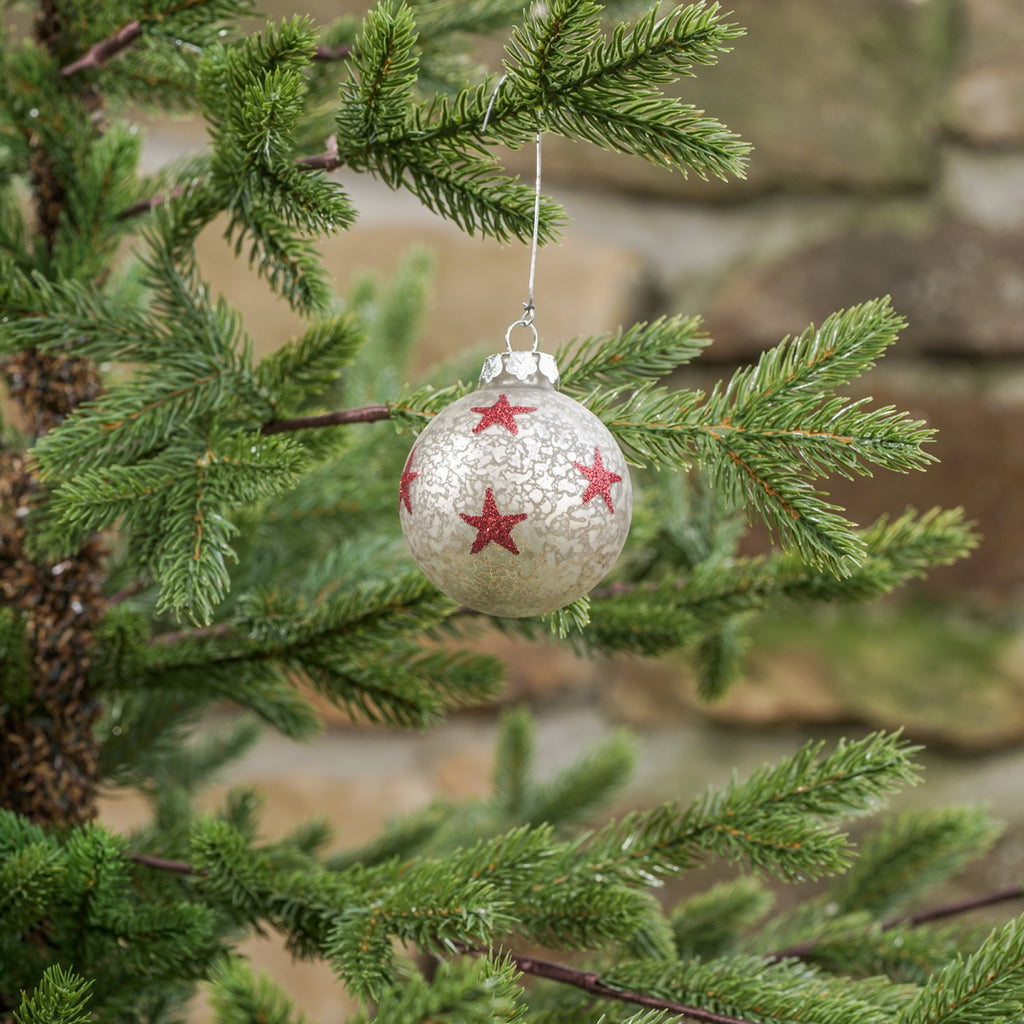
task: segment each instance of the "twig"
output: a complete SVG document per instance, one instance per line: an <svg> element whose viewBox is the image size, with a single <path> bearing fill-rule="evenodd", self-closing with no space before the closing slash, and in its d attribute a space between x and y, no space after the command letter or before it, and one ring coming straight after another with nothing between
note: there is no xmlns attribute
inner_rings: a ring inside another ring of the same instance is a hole
<svg viewBox="0 0 1024 1024"><path fill-rule="evenodd" d="M177 198L188 190L201 183L201 179L197 178L187 183L176 186L168 193L159 193L147 199L142 200L121 211L118 219L127 220L140 215L162 205L170 199Z"/></svg>
<svg viewBox="0 0 1024 1024"><path fill-rule="evenodd" d="M1024 888L1019 884L1011 887L929 908L916 913L894 917L881 924L881 931L887 931L901 926L914 927L930 922L960 915L981 908L1024 898ZM820 943L820 939L811 939L768 955L771 960L776 961L805 957L811 954Z"/></svg>
<svg viewBox="0 0 1024 1024"><path fill-rule="evenodd" d="M183 862L139 853L129 852L125 856L136 863L156 869L175 873L191 875L205 873L197 870L193 865Z"/></svg>
<svg viewBox="0 0 1024 1024"><path fill-rule="evenodd" d="M324 153L295 159L295 165L299 168L305 170L316 170L333 171L343 166L344 162L339 155L337 137L333 134L327 138L327 147Z"/></svg>
<svg viewBox="0 0 1024 1024"><path fill-rule="evenodd" d="M143 30L141 22L137 19L128 23L106 38L95 43L83 56L61 68L59 73L66 78L84 70L99 67L118 53L125 49L141 35Z"/></svg>
<svg viewBox="0 0 1024 1024"><path fill-rule="evenodd" d="M83 56L61 68L60 73L66 78L87 69L99 67L111 58L132 44L143 32L142 24L137 18L123 26L111 35L93 45ZM354 51L352 44L340 44L336 46L317 46L312 55L312 60L319 62L328 62L347 59Z"/></svg>
<svg viewBox="0 0 1024 1024"><path fill-rule="evenodd" d="M147 589L151 582L144 579L136 579L107 598L107 606L112 607L120 605L134 596L141 593Z"/></svg>
<svg viewBox="0 0 1024 1024"><path fill-rule="evenodd" d="M752 1024L746 1020L679 1003L647 994L614 988L602 982L599 973L577 969L555 962L516 954L502 949L498 955L510 959L522 972L578 988L590 994L653 1009L663 1010L709 1024ZM466 950L475 955L483 954L485 950Z"/></svg>
<svg viewBox="0 0 1024 1024"><path fill-rule="evenodd" d="M177 186L168 193L159 193L147 199L142 200L124 209L119 215L119 220L126 220L146 213L181 195L186 191L202 184L204 179L196 178L185 184ZM336 138L332 136L328 139L326 152L295 159L294 164L298 169L306 171L324 170L328 172L336 170L344 165L344 160L340 158Z"/></svg>
<svg viewBox="0 0 1024 1024"><path fill-rule="evenodd" d="M334 47L323 45L317 46L313 54L313 60L319 62L327 62L346 59L354 54L354 46L351 44L340 44Z"/></svg>
<svg viewBox="0 0 1024 1024"><path fill-rule="evenodd" d="M1014 900L1024 898L1024 887L1019 884L1008 888L930 908L916 913L893 918L881 925L884 931L901 925L914 926L949 917L956 916L980 908Z"/></svg>
<svg viewBox="0 0 1024 1024"><path fill-rule="evenodd" d="M279 420L273 420L263 424L261 428L261 434L268 435L285 432L363 422L371 422L390 418L391 414L390 407L386 405L372 405L358 408L339 410L319 415Z"/></svg>
<svg viewBox="0 0 1024 1024"><path fill-rule="evenodd" d="M210 637L219 637L227 635L234 629L233 624L226 622L222 622L187 630L174 631L158 634L149 641L151 646L167 646L188 639L204 639Z"/></svg>

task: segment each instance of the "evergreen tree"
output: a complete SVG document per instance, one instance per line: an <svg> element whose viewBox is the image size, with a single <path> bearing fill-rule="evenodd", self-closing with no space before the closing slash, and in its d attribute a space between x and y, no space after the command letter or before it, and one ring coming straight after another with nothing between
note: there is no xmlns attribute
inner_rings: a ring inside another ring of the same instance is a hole
<svg viewBox="0 0 1024 1024"><path fill-rule="evenodd" d="M533 777L530 720L516 712L503 721L490 802L432 809L393 824L369 847L328 856L329 833L315 823L275 842L260 841L251 800L231 798L217 814L199 814L192 799L214 772L253 741L257 720L300 740L319 726L309 689L364 719L419 728L497 691L502 669L493 658L457 650L450 639L482 619L442 595L408 563L395 516L397 482L412 434L472 384L400 386L403 359L415 340L425 272L413 259L390 287L366 285L343 301L332 294L314 243L352 224L357 210L329 173L342 165L406 190L472 235L529 241L534 227L533 187L503 173L493 147L527 145L537 131L565 135L699 176L742 174L745 146L717 121L662 92L666 84L716 61L740 32L714 4L698 3L608 26L628 5L554 0L523 16L518 0L383 0L364 18L318 27L298 16L244 35L245 0L40 0L26 36L8 30L0 51L0 348L11 410L0 449L0 1014L19 1023L178 1020L198 983L207 983L218 1021L293 1020L291 1000L235 952L241 936L258 928L279 931L297 956L324 958L378 1021L795 1021L920 1024L1020 1020L1024 983L1020 920L985 936L928 922L955 915L963 904L908 916L906 908L992 842L997 827L974 808L902 815L871 835L857 858L840 825L916 777L911 747L897 735L876 734L826 751L818 744L718 791L577 832L629 771L629 745L616 736L552 781ZM839 390L887 351L903 322L881 299L841 312L780 345L706 394L661 383L708 344L695 317L671 316L577 343L560 354L563 388L602 417L636 466L643 507L614 577L584 601L545 619L487 620L531 639L550 635L584 652L691 650L705 695L721 694L738 667L744 618L771 604L866 601L967 552L973 540L958 511L909 512L857 530L820 488L823 476L924 468L929 429L897 410L845 399ZM195 261L195 237L221 217L228 245L309 323L304 333L257 361L240 313L211 293ZM143 176L127 105L201 115L210 136L204 153ZM672 908L653 898L661 880L715 857L754 870ZM137 786L152 802L152 822L124 837L95 822L98 790ZM774 916L759 876L833 879L821 898ZM501 84L472 61L474 35L512 30ZM195 740L195 724L224 699L249 711L229 736ZM744 515L764 520L781 545L766 557L737 557ZM562 211L544 199L537 226L541 243L557 237ZM531 955L535 948L582 951L584 968Z"/></svg>

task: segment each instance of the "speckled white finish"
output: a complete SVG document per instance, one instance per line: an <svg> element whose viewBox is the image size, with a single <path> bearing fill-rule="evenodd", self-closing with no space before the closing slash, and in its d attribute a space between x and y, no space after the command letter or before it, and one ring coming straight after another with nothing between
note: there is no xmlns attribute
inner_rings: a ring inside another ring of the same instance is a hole
<svg viewBox="0 0 1024 1024"><path fill-rule="evenodd" d="M403 532L418 566L442 591L461 603L487 614L515 617L549 613L585 594L610 571L626 540L633 505L628 469L614 438L600 420L580 404L557 391L540 371L523 381L507 371L481 389L452 403L423 430L413 447L403 475L399 506ZM508 408L527 407L533 411L512 413L500 401L504 394ZM483 519L496 527L491 533L480 524Z"/></svg>

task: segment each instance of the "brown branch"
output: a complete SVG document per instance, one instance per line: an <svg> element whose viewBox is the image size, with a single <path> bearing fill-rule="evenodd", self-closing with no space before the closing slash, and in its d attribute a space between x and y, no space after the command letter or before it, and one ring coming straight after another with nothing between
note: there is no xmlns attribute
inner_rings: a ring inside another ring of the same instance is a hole
<svg viewBox="0 0 1024 1024"><path fill-rule="evenodd" d="M156 869L180 874L193 875L201 875L205 873L196 869L193 865L183 862L139 853L129 852L124 855L130 860L141 865Z"/></svg>
<svg viewBox="0 0 1024 1024"><path fill-rule="evenodd" d="M83 56L61 68L60 73L63 77L68 78L81 71L99 67L118 53L125 49L141 35L143 30L141 22L137 19L123 26L110 36L99 41L89 48Z"/></svg>
<svg viewBox="0 0 1024 1024"><path fill-rule="evenodd" d="M1019 884L1011 887L929 908L916 913L894 917L881 924L881 931L887 931L901 926L914 927L934 921L956 916L978 909L1024 898L1024 888ZM771 954L769 958L774 961L804 957L810 955L820 943L820 939L811 939L791 946Z"/></svg>
<svg viewBox="0 0 1024 1024"><path fill-rule="evenodd" d="M295 159L295 164L300 170L316 170L333 171L343 166L344 162L339 155L337 138L334 134L327 138L327 147L324 153Z"/></svg>
<svg viewBox="0 0 1024 1024"><path fill-rule="evenodd" d="M150 581L143 579L136 579L107 598L107 607L113 607L118 606L131 598L145 591L150 586Z"/></svg>
<svg viewBox="0 0 1024 1024"><path fill-rule="evenodd" d="M168 193L159 193L147 199L142 200L122 210L117 219L121 220L127 220L140 215L162 205L169 200L180 196L188 190L199 184L202 179L194 179L190 182L177 186Z"/></svg>
<svg viewBox="0 0 1024 1024"><path fill-rule="evenodd" d="M295 159L295 166L302 170L322 170L328 172L336 170L344 165L344 161L339 157L336 147L332 150L322 153Z"/></svg>
<svg viewBox="0 0 1024 1024"><path fill-rule="evenodd" d="M459 952L475 956L488 955L512 961L522 973L568 985L598 997L669 1012L708 1024L753 1024L749 1020L722 1014L640 992L613 987L602 981L599 973L575 968L557 962L519 954L506 950L472 948L455 943ZM1024 888L1016 886L939 906L914 914L892 919L883 924L883 931L902 925L914 926L934 920L958 915L976 909L1024 897ZM142 865L179 874L204 874L191 864L144 854L128 852L126 858ZM808 955L817 943L809 942L772 955L768 959L776 961Z"/></svg>
<svg viewBox="0 0 1024 1024"><path fill-rule="evenodd" d="M504 957L514 962L521 972L578 988L590 994L652 1009L663 1010L709 1024L752 1024L746 1020L638 992L611 987L602 981L598 973L576 969L556 962L516 954L502 949L497 955L499 959ZM475 955L495 951L467 950Z"/></svg>
<svg viewBox="0 0 1024 1024"><path fill-rule="evenodd" d="M980 908L1024 898L1024 887L1018 884L1014 886L973 897L926 909L917 913L893 918L881 925L884 931L903 925L911 927L937 920L962 914Z"/></svg>
<svg viewBox="0 0 1024 1024"><path fill-rule="evenodd" d="M149 641L151 646L167 646L188 639L202 639L210 637L219 637L227 635L234 629L233 624L226 622L222 622L192 629L175 631L158 634Z"/></svg>
<svg viewBox="0 0 1024 1024"><path fill-rule="evenodd" d="M362 422L372 422L390 418L391 414L390 406L384 405L371 405L352 409L339 410L319 415L279 420L273 420L263 424L261 428L261 434L267 435L313 428L327 427Z"/></svg>
<svg viewBox="0 0 1024 1024"><path fill-rule="evenodd" d="M354 54L354 46L351 44L341 44L334 46L321 45L316 47L313 54L313 60L317 62L328 62L346 59Z"/></svg>
<svg viewBox="0 0 1024 1024"><path fill-rule="evenodd" d="M119 220L127 220L146 213L181 195L186 191L202 184L204 179L196 178L186 184L177 186L168 193L159 193L147 199L142 200L124 209L119 215ZM327 142L327 148L325 152L295 159L294 164L298 169L306 171L322 170L328 172L336 170L344 165L344 160L340 158L336 138L332 135Z"/></svg>

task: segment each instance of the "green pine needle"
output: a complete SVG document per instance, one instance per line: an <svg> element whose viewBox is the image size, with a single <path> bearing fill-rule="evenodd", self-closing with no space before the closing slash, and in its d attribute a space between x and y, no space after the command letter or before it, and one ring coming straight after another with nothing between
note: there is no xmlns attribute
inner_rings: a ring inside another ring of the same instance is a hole
<svg viewBox="0 0 1024 1024"><path fill-rule="evenodd" d="M868 474L872 465L899 472L923 468L933 459L922 448L934 432L890 407L866 410L864 400L849 400L829 394L830 389L846 384L864 371L892 344L903 322L883 299L834 314L818 329L810 328L797 340L786 340L763 356L755 367L740 370L723 386L716 386L710 396L643 386L622 400L621 392L604 395L592 406L639 461L659 465L701 465L730 504L755 511L786 545L794 547L805 561L823 566L836 575L849 575L864 557L863 543L814 481L833 472L847 477Z"/></svg>
<svg viewBox="0 0 1024 1024"><path fill-rule="evenodd" d="M711 791L684 811L671 803L655 811L631 815L619 823L610 825L582 844L578 856L590 870L625 879L675 873L711 855L729 861L746 861L751 867L792 879L834 873L851 863L847 838L834 830L839 819L872 810L883 796L918 778L909 756L916 749L902 741L898 734L877 733L855 742L841 741L832 753L821 758L822 743L808 743L796 754L717 791Z"/></svg>
<svg viewBox="0 0 1024 1024"><path fill-rule="evenodd" d="M997 838L1002 829L981 807L906 810L885 824L864 842L857 861L832 893L839 912L865 911L877 918L897 912L931 887L953 875L967 863L982 856Z"/></svg>
<svg viewBox="0 0 1024 1024"><path fill-rule="evenodd" d="M719 883L673 907L670 918L675 946L679 956L685 958L696 956L709 958L734 949L750 929L759 923L771 908L775 897L755 879L745 877L729 882Z"/></svg>
<svg viewBox="0 0 1024 1024"><path fill-rule="evenodd" d="M602 982L613 988L650 993L683 1005L693 1006L734 1019L771 1024L778 1022L813 1021L817 1024L889 1024L892 1016L874 1003L871 983L862 983L827 975L796 962L774 963L755 957L734 956L706 961L696 958L666 963L648 961L620 963L601 975Z"/></svg>
<svg viewBox="0 0 1024 1024"><path fill-rule="evenodd" d="M210 1007L217 1024L249 1024L257 1019L264 1024L303 1024L305 1016L294 1011L292 1000L265 972L255 974L249 962L235 955L221 959L216 965L210 980Z"/></svg>
<svg viewBox="0 0 1024 1024"><path fill-rule="evenodd" d="M82 978L70 968L55 965L46 969L35 991L22 997L21 1005L14 1010L14 1020L19 1024L87 1024L92 1015L88 1007L92 982Z"/></svg>
<svg viewBox="0 0 1024 1024"><path fill-rule="evenodd" d="M1024 1003L1024 916L1009 922L1000 929L994 930L985 942L970 956L956 959L919 989L911 1003L897 1016L897 1024L990 1024L995 1021L1015 1021L1019 1019Z"/></svg>

